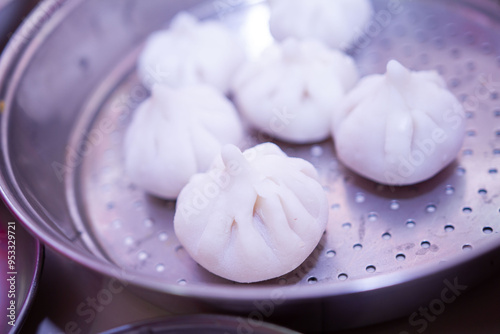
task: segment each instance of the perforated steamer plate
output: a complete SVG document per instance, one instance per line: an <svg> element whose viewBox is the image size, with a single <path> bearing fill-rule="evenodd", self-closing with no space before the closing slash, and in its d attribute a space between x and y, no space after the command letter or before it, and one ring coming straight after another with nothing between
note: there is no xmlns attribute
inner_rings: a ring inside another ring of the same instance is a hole
<svg viewBox="0 0 500 334"><path fill-rule="evenodd" d="M353 174L337 160L331 141L309 146L295 146L278 143L288 155L307 159L316 166L329 199L330 215L327 231L317 248L301 267L282 277L253 285L240 285L220 278L203 269L192 260L176 239L172 222L176 202L157 199L147 195L129 180L123 168L123 137L135 109L149 94L140 84L135 71L135 63L140 50L127 56L100 86L84 109L67 155L72 160L72 152L86 152L81 168L67 178L67 199L73 209L73 217L81 232L81 236L95 253L126 269L136 273L142 280L159 276L166 284L179 284L180 294L232 285L245 291L248 298L255 291L255 298L260 298L259 288L284 286L298 287L296 297L328 295L332 291L338 294L350 282L357 282L355 291L361 292L416 278L418 272L437 273L449 262L458 263L473 256L474 252L500 245L500 197L500 53L500 7L495 1L485 2L492 10L484 13L473 5L454 1L415 1L401 2L400 11L390 13L387 1L374 1L377 15L371 26L351 50L363 75L384 72L388 60L395 59L413 70L438 70L446 80L451 91L460 99L467 111L467 118L458 120L467 124L465 144L456 161L433 179L413 186L396 188L379 185ZM251 54L256 55L272 41L267 26L269 12L265 2L228 4L217 12L213 3L192 10L201 17L219 19L240 32L247 42ZM250 133L243 147L268 139L265 135Z"/></svg>

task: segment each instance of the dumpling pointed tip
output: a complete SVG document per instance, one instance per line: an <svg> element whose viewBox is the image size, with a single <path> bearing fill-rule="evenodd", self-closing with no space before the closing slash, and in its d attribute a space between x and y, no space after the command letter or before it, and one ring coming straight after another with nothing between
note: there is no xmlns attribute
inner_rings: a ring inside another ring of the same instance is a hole
<svg viewBox="0 0 500 334"><path fill-rule="evenodd" d="M167 85L157 83L152 86L151 91L151 99L157 101L166 97L170 96L174 89Z"/></svg>
<svg viewBox="0 0 500 334"><path fill-rule="evenodd" d="M236 145L232 144L227 144L222 147L221 151L223 158L224 156L228 156L241 155L242 153L241 151Z"/></svg>
<svg viewBox="0 0 500 334"><path fill-rule="evenodd" d="M242 152L241 151L238 147L232 144L227 144L222 147L221 152L221 156L223 161L225 165L227 165L232 162L240 162L245 159Z"/></svg>
<svg viewBox="0 0 500 334"><path fill-rule="evenodd" d="M389 69L394 68L404 68L404 66L398 61L394 59L393 59L389 61L387 65L387 69L389 72Z"/></svg>
<svg viewBox="0 0 500 334"><path fill-rule="evenodd" d="M180 12L173 20L171 26L172 29L179 31L187 31L189 30L198 23L198 22L197 18L190 14L186 12Z"/></svg>
<svg viewBox="0 0 500 334"><path fill-rule="evenodd" d="M397 85L402 84L410 79L411 75L411 71L405 67L399 62L396 60L392 60L388 62L387 67L387 75L388 79L392 81L393 83Z"/></svg>

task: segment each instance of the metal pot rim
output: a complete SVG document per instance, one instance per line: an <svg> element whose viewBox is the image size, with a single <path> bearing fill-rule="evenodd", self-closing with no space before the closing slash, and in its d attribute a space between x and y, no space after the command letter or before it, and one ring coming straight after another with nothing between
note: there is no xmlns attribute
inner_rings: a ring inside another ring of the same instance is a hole
<svg viewBox="0 0 500 334"><path fill-rule="evenodd" d="M114 277L131 282L139 287L185 297L191 297L212 300L237 301L249 301L269 299L278 299L282 301L302 300L354 294L376 290L403 287L437 274L445 277L443 273L452 273L459 267L466 266L474 261L499 249L500 246L492 243L475 248L475 251L442 264L427 266L423 268L413 268L402 273L395 272L383 277L374 277L360 281L346 281L341 284L329 285L315 284L302 289L295 286L263 286L241 285L230 286L224 285L197 286L169 284L165 284L161 279L147 276L138 276L136 272L119 268L99 258L78 252L71 244L69 240L62 240L54 237L39 227L35 217L23 201L15 180L9 180L4 173L0 175L0 193L7 204L25 227L40 239L43 243L74 261L107 276ZM84 0L45 0L33 11L14 36L22 34L22 38L13 38L0 61L0 100L9 95L8 91L13 89L16 83L8 85L11 80L18 65L26 61L27 55L23 53L30 47L35 47L40 44L51 29L55 29L59 21L64 19L66 13L77 7ZM10 162L5 158L5 151L0 160L0 167L3 171L11 169ZM1 137L2 147L6 146L7 138L6 133L0 133ZM5 122L10 110L4 110L0 124Z"/></svg>
<svg viewBox="0 0 500 334"><path fill-rule="evenodd" d="M119 334L135 332L139 332L145 330L149 330L155 332L174 331L181 330L182 332L187 331L198 333L208 330L233 330L239 327L241 324L236 317L231 316L208 314L199 314L195 315L161 318L143 321L133 324L128 324L105 332L102 334ZM275 333L286 334L300 334L290 329L268 323L262 323L257 330L257 334L271 334Z"/></svg>
<svg viewBox="0 0 500 334"><path fill-rule="evenodd" d="M26 231L15 229L17 245L21 245L27 242L30 242L30 247L17 248L16 253L17 263L27 263L33 260L33 264L29 266L29 273L25 270L21 271L16 266L17 277L16 282L16 286L23 282L29 282L29 286L23 284L22 289L15 289L20 291L24 290L27 292L22 294L22 300L19 295L16 295L16 300L18 304L18 310L16 317L15 326L8 331L9 334L19 333L28 316L31 307L34 301L38 288L43 267L44 255L44 248L39 241ZM0 201L0 224L6 229L7 223L13 219L1 200ZM5 294L3 298L7 298L7 294ZM25 276L29 274L29 278Z"/></svg>

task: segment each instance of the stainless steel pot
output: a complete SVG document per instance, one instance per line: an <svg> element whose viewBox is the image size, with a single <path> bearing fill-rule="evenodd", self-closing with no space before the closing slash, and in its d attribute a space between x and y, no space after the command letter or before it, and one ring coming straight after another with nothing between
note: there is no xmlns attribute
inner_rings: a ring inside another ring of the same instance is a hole
<svg viewBox="0 0 500 334"><path fill-rule="evenodd" d="M0 50L2 50L14 32L16 28L28 14L33 7L38 3L38 0L0 0Z"/></svg>
<svg viewBox="0 0 500 334"><path fill-rule="evenodd" d="M3 310L10 306L11 301L15 301L16 310L13 318L10 310L6 311L0 323L0 332L12 334L20 332L27 318L37 290L43 262L43 248L40 243L29 234L8 211L2 201L0 201L0 253L2 257L0 261L2 271L0 275L2 281L0 285L2 289L0 301ZM0 0L0 55L4 47L16 28L38 1L16 0ZM14 270L9 270L8 256L15 256ZM12 275L15 279L15 293L11 289ZM9 233L14 237L9 245ZM14 254L9 246L15 246ZM16 274L8 274L12 272Z"/></svg>
<svg viewBox="0 0 500 334"><path fill-rule="evenodd" d="M211 334L238 334L244 332L241 328L241 323L236 317L209 315L198 315L194 316L188 316L162 319L158 319L137 324L128 325L108 331L102 334L138 334L147 332L161 334L196 334L200 333ZM299 334L299 333L274 325L263 323L257 330L251 333L260 334Z"/></svg>
<svg viewBox="0 0 500 334"><path fill-rule="evenodd" d="M28 317L30 308L34 300L38 286L42 268L43 260L43 246L27 232L23 228L0 201L0 255L3 257L0 260L0 277L2 281L0 285L2 289L0 301L4 314L0 323L0 332L9 334L20 333L23 326ZM13 313L9 308L13 300L16 309ZM10 267L7 256L14 260L13 267ZM8 248L8 246L14 246L14 248ZM15 284L13 288L11 283Z"/></svg>
<svg viewBox="0 0 500 334"><path fill-rule="evenodd" d="M256 312L266 317L316 317L321 326L333 328L367 324L409 314L438 296L450 281L469 286L499 267L494 258L500 250L499 194L498 161L500 111L497 106L500 59L500 6L495 1L374 1L377 16L351 50L364 74L382 72L388 59L395 58L413 69L438 69L468 109L468 135L463 152L455 163L435 178L418 186L393 189L380 186L355 176L339 164L329 141L310 147L281 145L288 153L309 159L318 167L328 193L332 212L327 234L311 257L297 270L276 280L250 285L239 285L214 276L197 266L186 254L175 238L171 224L175 203L160 201L147 196L128 182L121 166L121 139L135 106L148 95L135 76L135 61L145 38L153 31L164 27L177 12L188 9L201 18L214 17L237 29L255 53L271 41L266 25L268 10L264 1L64 0L45 0L16 34L0 63L0 98L4 106L1 121L0 183L3 196L25 225L46 244L78 262L102 273L132 282L143 296L160 304L164 293L206 301L225 309L250 315Z"/></svg>

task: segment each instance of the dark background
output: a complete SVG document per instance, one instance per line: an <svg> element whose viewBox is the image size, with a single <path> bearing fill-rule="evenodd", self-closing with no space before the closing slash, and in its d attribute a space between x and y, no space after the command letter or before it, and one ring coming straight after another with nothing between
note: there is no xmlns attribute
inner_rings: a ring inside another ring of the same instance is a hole
<svg viewBox="0 0 500 334"><path fill-rule="evenodd" d="M107 286L108 279L81 266L57 254L50 250L46 250L46 257L39 288L35 301L22 333L36 333L51 334L62 333L65 326L72 321L76 322L83 333L94 333L137 321L172 315L189 314L190 307L197 312L207 312L207 309L200 309L195 305L182 305L174 302L170 311L162 310L136 296L130 289L126 288L124 291L113 296L113 300L89 323L84 322L89 317L77 315L76 308L88 298L95 297L100 289ZM399 334L403 333L450 334L491 334L500 333L500 275L496 274L474 287L470 287L452 303L446 306L443 313L430 322L424 331L418 332L421 326L411 326L407 317L402 318L389 322L368 327L335 332L339 334ZM311 323L293 324L294 320L280 324L289 327L312 328L319 327L314 318ZM382 300L379 307L384 307Z"/></svg>
<svg viewBox="0 0 500 334"><path fill-rule="evenodd" d="M195 304L189 303L181 305L173 303L169 311L160 309L138 297L129 288L113 296L113 300L100 312L95 312L95 317L87 323L91 315L82 316L77 313L78 306L97 295L99 291L109 283L108 279L81 266L46 248L45 261L40 283L34 303L21 333L31 333L54 334L64 332L65 327L86 333L94 333L128 323L160 317L210 311ZM341 334L378 334L425 333L429 334L456 333L492 334L500 332L500 274L487 278L475 287L471 287L454 302L446 306L442 314L428 322L426 328L411 325L407 316L393 321L368 327L337 332ZM33 0L12 0L18 2L24 2L25 5L0 13L0 27L8 26L8 33L0 36L0 51L10 36L13 29L37 2ZM310 323L294 324L294 319L280 323L285 326L297 328L318 328L318 324L312 318ZM379 307L385 307L382 299Z"/></svg>

